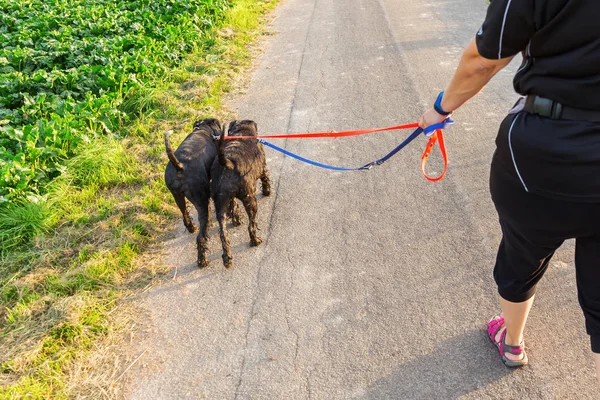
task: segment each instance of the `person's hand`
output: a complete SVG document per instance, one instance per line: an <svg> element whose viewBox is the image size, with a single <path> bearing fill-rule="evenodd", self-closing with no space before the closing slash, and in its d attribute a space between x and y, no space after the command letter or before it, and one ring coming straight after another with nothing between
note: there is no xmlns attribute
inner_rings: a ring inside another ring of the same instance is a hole
<svg viewBox="0 0 600 400"><path fill-rule="evenodd" d="M435 109L431 108L424 113L419 122L419 126L424 129L432 125L440 123L444 121L451 116L444 116L436 112Z"/></svg>

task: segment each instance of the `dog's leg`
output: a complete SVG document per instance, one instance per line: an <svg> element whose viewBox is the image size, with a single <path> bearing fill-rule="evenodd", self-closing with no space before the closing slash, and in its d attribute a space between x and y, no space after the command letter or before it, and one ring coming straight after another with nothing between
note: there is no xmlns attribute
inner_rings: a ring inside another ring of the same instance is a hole
<svg viewBox="0 0 600 400"><path fill-rule="evenodd" d="M248 194L243 198L243 202L248 216L249 221L248 232L249 230L250 242L251 246L257 246L262 243L262 239L256 235L257 227L256 219L257 209L257 202L256 197L252 194Z"/></svg>
<svg viewBox="0 0 600 400"><path fill-rule="evenodd" d="M270 196L271 192L270 174L265 163L262 174L260 177L262 188L262 194L265 196Z"/></svg>
<svg viewBox="0 0 600 400"><path fill-rule="evenodd" d="M242 224L241 217L237 203L236 199L234 198L233 198L229 206L227 214L230 219L235 226L239 226Z"/></svg>
<svg viewBox="0 0 600 400"><path fill-rule="evenodd" d="M227 232L226 223L226 213L228 208L230 204L229 199L219 199L215 201L215 205L220 232L220 236L222 244L223 253L222 255L223 263L226 268L232 268L232 257L230 247L230 243Z"/></svg>
<svg viewBox="0 0 600 400"><path fill-rule="evenodd" d="M181 212L183 217L183 221L184 225L189 232L192 233L196 231L196 227L193 223L189 213L189 211L185 197L183 194L184 193L172 191L171 192Z"/></svg>
<svg viewBox="0 0 600 400"><path fill-rule="evenodd" d="M208 260L206 254L208 250L208 235L209 213L209 200L208 198L201 201L201 204L196 207L200 226L199 231L197 238L197 246L198 256L197 261L198 267L203 268L208 267Z"/></svg>

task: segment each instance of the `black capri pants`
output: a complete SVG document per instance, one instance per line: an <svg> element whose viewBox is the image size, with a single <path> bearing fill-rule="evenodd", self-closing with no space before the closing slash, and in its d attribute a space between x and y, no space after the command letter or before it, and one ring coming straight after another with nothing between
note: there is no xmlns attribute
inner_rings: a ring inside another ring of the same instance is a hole
<svg viewBox="0 0 600 400"><path fill-rule="evenodd" d="M501 126L497 141L497 149L493 157L490 180L491 195L498 213L503 236L499 249L494 270L494 277L501 297L511 302L523 302L531 298L535 293L536 285L543 276L554 253L566 239L576 239L576 276L579 301L585 317L587 331L591 338L593 352L600 353L600 202L583 202L550 197L545 195L526 191L523 178L520 174L527 174L531 181L544 177L534 177L535 170L521 171L515 162L515 149L510 150L510 132L515 116L511 114Z"/></svg>

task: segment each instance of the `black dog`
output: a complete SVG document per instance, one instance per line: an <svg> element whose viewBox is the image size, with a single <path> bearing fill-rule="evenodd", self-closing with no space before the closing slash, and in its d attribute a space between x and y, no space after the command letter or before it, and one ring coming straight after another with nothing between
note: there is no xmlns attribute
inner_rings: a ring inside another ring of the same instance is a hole
<svg viewBox="0 0 600 400"><path fill-rule="evenodd" d="M266 164L266 159L262 145L255 139L228 140L225 144L224 132L221 132L218 150L218 155L213 164L211 172L212 179L211 188L220 229L220 234L223 250L223 264L229 269L232 265L232 258L229 240L227 235L225 222L226 214L236 215L236 198L242 201L249 219L249 232L251 246L257 246L263 241L256 234L257 227L256 220L257 209L256 188L256 181L260 178L262 185L262 192L264 196L269 196L271 192L269 174ZM231 122L228 129L228 136L258 136L256 122L247 120Z"/></svg>
<svg viewBox="0 0 600 400"><path fill-rule="evenodd" d="M183 215L183 223L189 232L195 232L196 228L191 219L187 205L186 199L193 204L197 211L200 228L197 238L198 260L198 266L203 267L209 265L206 256L208 237L210 189L210 174L212 165L217 155L217 146L214 139L222 134L223 130L219 121L215 119L204 119L194 123L193 132L187 136L174 153L169 142L170 132L165 133L165 145L167 154L170 161L167 165L165 172L165 181Z"/></svg>

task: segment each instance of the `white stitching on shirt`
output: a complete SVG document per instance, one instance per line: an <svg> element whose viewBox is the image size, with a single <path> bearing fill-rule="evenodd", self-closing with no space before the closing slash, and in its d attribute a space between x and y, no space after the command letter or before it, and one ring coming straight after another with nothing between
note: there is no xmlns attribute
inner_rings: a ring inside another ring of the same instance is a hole
<svg viewBox="0 0 600 400"><path fill-rule="evenodd" d="M516 74L518 74L527 67L529 66L529 59L531 56L530 50L531 44L531 40L530 40L527 47L526 48L526 55L521 66L517 71Z"/></svg>
<svg viewBox="0 0 600 400"><path fill-rule="evenodd" d="M499 48L498 59L502 59L502 49L503 35L507 17L508 13L511 3L512 0L509 0L505 11L503 22L500 35Z"/></svg>
<svg viewBox="0 0 600 400"><path fill-rule="evenodd" d="M512 131L515 124L517 120L520 116L522 114L518 114L513 121L510 128L508 136L509 147L511 152L511 155L516 172L526 192L529 192L528 188L525 183L521 175L516 162L514 153L512 145Z"/></svg>
<svg viewBox="0 0 600 400"><path fill-rule="evenodd" d="M518 74L527 67L529 63L527 59L526 58L523 62L523 63L519 69L517 70L516 74Z"/></svg>

